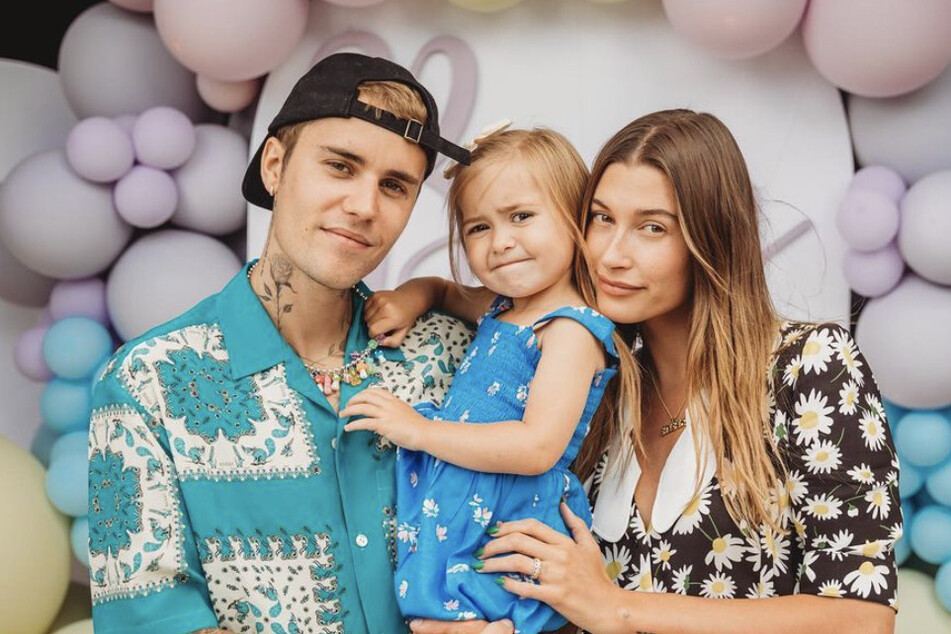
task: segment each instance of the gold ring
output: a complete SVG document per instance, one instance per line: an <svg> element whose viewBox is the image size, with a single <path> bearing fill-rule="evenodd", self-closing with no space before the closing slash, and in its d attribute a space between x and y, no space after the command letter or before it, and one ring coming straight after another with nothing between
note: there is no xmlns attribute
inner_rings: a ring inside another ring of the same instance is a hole
<svg viewBox="0 0 951 634"><path fill-rule="evenodd" d="M533 581L537 581L539 576L541 572L542 562L539 558L533 558L533 568L530 577Z"/></svg>

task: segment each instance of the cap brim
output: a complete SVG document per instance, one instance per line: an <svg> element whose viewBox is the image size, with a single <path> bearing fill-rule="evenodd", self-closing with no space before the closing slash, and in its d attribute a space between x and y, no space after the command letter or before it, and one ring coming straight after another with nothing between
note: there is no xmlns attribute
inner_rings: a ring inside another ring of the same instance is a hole
<svg viewBox="0 0 951 634"><path fill-rule="evenodd" d="M257 206L270 210L273 206L273 198L267 191L261 178L261 161L265 144L268 137L265 137L250 162L245 174L242 185L242 194L247 201Z"/></svg>

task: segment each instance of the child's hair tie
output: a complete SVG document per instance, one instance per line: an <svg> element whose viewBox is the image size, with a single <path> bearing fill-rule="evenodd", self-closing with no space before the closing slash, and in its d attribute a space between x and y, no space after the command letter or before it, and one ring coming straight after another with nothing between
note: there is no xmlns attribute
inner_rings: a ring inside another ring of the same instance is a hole
<svg viewBox="0 0 951 634"><path fill-rule="evenodd" d="M470 141L463 146L471 152L475 150L479 144L495 134L506 130L512 125L513 121L509 119L503 119L486 126ZM453 159L449 159L443 169L443 175L446 179L454 177L454 173L460 163Z"/></svg>

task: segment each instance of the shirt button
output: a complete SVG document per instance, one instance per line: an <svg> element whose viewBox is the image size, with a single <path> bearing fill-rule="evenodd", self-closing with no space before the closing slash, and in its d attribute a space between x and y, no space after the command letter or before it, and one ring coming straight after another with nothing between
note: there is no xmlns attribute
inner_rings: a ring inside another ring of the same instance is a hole
<svg viewBox="0 0 951 634"><path fill-rule="evenodd" d="M368 539L365 534L360 534L356 536L355 541L356 545L361 548L366 547L368 543Z"/></svg>
<svg viewBox="0 0 951 634"><path fill-rule="evenodd" d="M336 449L337 444L337 440L336 438L332 438L331 441L331 445L332 449Z"/></svg>

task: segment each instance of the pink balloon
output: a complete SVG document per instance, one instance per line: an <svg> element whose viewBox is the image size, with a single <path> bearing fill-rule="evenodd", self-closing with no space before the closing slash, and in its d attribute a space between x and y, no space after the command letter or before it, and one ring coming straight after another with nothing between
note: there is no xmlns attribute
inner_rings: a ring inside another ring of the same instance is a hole
<svg viewBox="0 0 951 634"><path fill-rule="evenodd" d="M295 49L306 28L310 4L309 0L244 0L237 2L230 0L154 0L154 14L157 30L172 56L182 64L200 75L223 81L240 81L255 78L265 74L285 61Z"/></svg>
<svg viewBox="0 0 951 634"><path fill-rule="evenodd" d="M802 30L806 51L819 73L836 86L850 93L867 97L888 97L904 94L923 86L936 78L951 61L951 3L946 0L917 0L911 3L888 0L812 0L803 19Z"/></svg>
<svg viewBox="0 0 951 634"><path fill-rule="evenodd" d="M226 82L199 75L197 79L197 90L202 99L212 108L221 112L232 113L240 111L252 103L259 94L261 85L261 79L252 79L234 82Z"/></svg>
<svg viewBox="0 0 951 634"><path fill-rule="evenodd" d="M721 58L734 59L754 57L775 48L791 34L800 22L808 0L663 0L663 5L668 19L675 30L686 39L708 52Z"/></svg>
<svg viewBox="0 0 951 634"><path fill-rule="evenodd" d="M50 380L54 375L46 363L43 354L43 341L47 331L48 327L34 327L22 333L17 341L14 352L14 362L21 374L34 381L43 382Z"/></svg>
<svg viewBox="0 0 951 634"><path fill-rule="evenodd" d="M862 252L851 250L847 252L843 262L843 272L846 280L852 290L861 295L872 298L884 295L896 287L901 279L905 269L905 264L896 246L892 243L882 249L872 252Z"/></svg>

